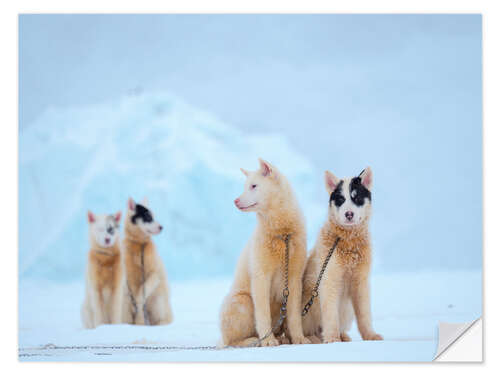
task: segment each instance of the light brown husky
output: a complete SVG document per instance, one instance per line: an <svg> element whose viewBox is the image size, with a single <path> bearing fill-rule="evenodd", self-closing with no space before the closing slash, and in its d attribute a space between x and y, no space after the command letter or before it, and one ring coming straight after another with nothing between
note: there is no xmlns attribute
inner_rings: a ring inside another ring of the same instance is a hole
<svg viewBox="0 0 500 375"><path fill-rule="evenodd" d="M238 209L245 212L257 212L257 226L252 236L241 254L238 262L234 281L229 294L223 302L220 315L220 324L223 346L250 346L258 343L257 338L264 338L278 320L284 285L283 277L284 269L285 247L284 236L289 234L289 290L287 324L287 335L294 344L311 343L303 334L300 312L302 277L306 259L306 234L303 216L289 182L277 169L269 163L260 159L260 169L254 172L242 171L247 178L244 193L234 201ZM263 346L274 346L280 343L274 334L270 335L259 343Z"/></svg>
<svg viewBox="0 0 500 375"><path fill-rule="evenodd" d="M130 324L147 325L165 325L171 323L173 319L169 298L169 291L166 272L162 262L150 237L161 232L162 226L153 219L153 214L146 206L148 205L146 200L141 204L137 204L130 198L128 202L128 210L125 221L125 229L123 245L126 274L124 303L123 304L123 321Z"/></svg>

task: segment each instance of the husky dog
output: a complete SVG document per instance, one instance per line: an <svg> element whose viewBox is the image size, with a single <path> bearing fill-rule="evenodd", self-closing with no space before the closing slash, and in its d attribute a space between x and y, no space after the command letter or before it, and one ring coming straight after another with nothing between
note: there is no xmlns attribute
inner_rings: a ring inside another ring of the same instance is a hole
<svg viewBox="0 0 500 375"><path fill-rule="evenodd" d="M329 202L328 217L319 234L315 245L309 257L304 275L303 304L310 299L312 291L325 260L336 239L341 238L328 264L319 288L319 297L304 320L304 333L315 343L320 342L319 337L326 343L351 340L347 333L350 328L355 314L359 331L364 340L382 340L382 336L374 332L372 325L370 299L369 277L371 262L371 246L368 226L371 213L371 203L372 171L367 167L358 177L339 179L329 171L325 172L326 189L330 197Z"/></svg>
<svg viewBox="0 0 500 375"><path fill-rule="evenodd" d="M123 323L146 325L165 325L171 323L173 319L169 298L169 290L166 273L161 260L151 239L152 235L159 234L162 230L162 226L154 220L152 212L147 207L148 203L145 199L141 204L135 203L133 199L129 197L128 204L128 210L125 222L125 229L123 245L126 275L125 286L125 294L123 306Z"/></svg>
<svg viewBox="0 0 500 375"><path fill-rule="evenodd" d="M114 215L96 215L89 211L88 213L90 248L88 255L88 263L86 275L86 289L85 298L81 310L82 321L85 328L94 328L102 324L117 324L121 322L121 309L123 294L123 269L119 244L119 224L121 211Z"/></svg>
<svg viewBox="0 0 500 375"><path fill-rule="evenodd" d="M263 346L273 346L281 344L273 333L265 337L278 320L284 288L285 241L284 236L289 235L289 290L286 335L295 344L311 343L303 334L301 318L301 300L302 278L306 260L306 233L303 215L290 185L286 178L271 164L260 159L260 169L254 172L242 171L247 178L243 194L234 201L237 208L244 212L257 212L257 226L252 236L241 254L238 262L234 281L229 294L224 299L220 314L220 325L222 336L222 345L227 346L250 346L259 343L258 338L264 338L260 343Z"/></svg>

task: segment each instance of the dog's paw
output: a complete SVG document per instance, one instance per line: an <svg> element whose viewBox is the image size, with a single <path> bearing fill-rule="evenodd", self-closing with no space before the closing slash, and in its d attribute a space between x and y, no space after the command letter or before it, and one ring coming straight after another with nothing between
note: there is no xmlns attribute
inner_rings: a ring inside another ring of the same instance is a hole
<svg viewBox="0 0 500 375"><path fill-rule="evenodd" d="M340 335L332 335L328 336L325 336L323 339L323 343L329 343L340 342L341 340Z"/></svg>
<svg viewBox="0 0 500 375"><path fill-rule="evenodd" d="M312 335L307 337L313 345L314 344L321 344L322 342L322 340L318 337L314 335Z"/></svg>
<svg viewBox="0 0 500 375"><path fill-rule="evenodd" d="M303 336L296 338L292 338L292 343L296 345L299 344L311 344L311 340Z"/></svg>
<svg viewBox="0 0 500 375"><path fill-rule="evenodd" d="M347 333L343 332L340 335L341 341L345 342L349 342L353 340L351 338Z"/></svg>
<svg viewBox="0 0 500 375"><path fill-rule="evenodd" d="M263 347L272 346L276 346L280 345L280 342L276 339L274 335L272 335L267 338L261 341L260 346Z"/></svg>
<svg viewBox="0 0 500 375"><path fill-rule="evenodd" d="M383 337L381 335L374 332L372 332L363 336L363 340L370 341L379 341L383 340Z"/></svg>
<svg viewBox="0 0 500 375"><path fill-rule="evenodd" d="M289 338L284 335L283 335L278 338L280 345L288 345L292 343L290 341Z"/></svg>

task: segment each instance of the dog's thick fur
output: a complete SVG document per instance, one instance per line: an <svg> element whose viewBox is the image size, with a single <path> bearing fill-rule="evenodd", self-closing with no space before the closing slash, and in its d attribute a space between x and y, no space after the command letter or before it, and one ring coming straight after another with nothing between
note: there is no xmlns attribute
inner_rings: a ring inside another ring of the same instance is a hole
<svg viewBox="0 0 500 375"><path fill-rule="evenodd" d="M319 295L309 313L304 319L303 324L305 335L316 343L321 342L319 338L325 343L351 340L347 333L351 326L355 314L359 331L364 340L382 340L382 336L374 332L372 325L370 299L369 277L371 264L371 246L368 225L371 212L371 203L366 199L363 217L360 222L349 226L339 224L339 216L334 213L335 206L330 202L328 219L321 229L316 243L309 257L304 275L303 301L304 305L310 299L312 290L328 253L338 236L340 240L327 267L319 288ZM332 194L340 180L335 178L330 172L326 172L325 179L328 193ZM362 174L364 184L369 188L371 187L371 171L368 167Z"/></svg>
<svg viewBox="0 0 500 375"><path fill-rule="evenodd" d="M289 291L286 336L295 344L311 343L303 334L301 318L301 301L302 277L306 260L306 235L304 218L289 182L275 167L260 159L261 169L255 172L241 171L247 176L246 191L234 202L241 211L255 211L257 215L257 226L252 236L241 254L237 265L235 277L230 292L223 301L220 314L220 325L222 336L222 345L227 346L250 346L257 343L257 339L265 336L278 319L280 310L284 285L283 280L285 253L284 235L290 234L289 249ZM273 333L261 342L261 346L274 346L280 343Z"/></svg>
<svg viewBox="0 0 500 375"><path fill-rule="evenodd" d="M165 325L174 321L169 299L169 290L166 272L149 233L145 232L140 226L132 222L136 203L130 198L124 228L124 237L123 241L124 261L126 273L125 288L125 294L123 306L123 323L142 325Z"/></svg>
<svg viewBox="0 0 500 375"><path fill-rule="evenodd" d="M88 255L88 260L86 276L86 289L85 298L81 310L82 323L85 328L94 328L102 324L117 324L121 323L121 308L123 296L123 268L120 250L120 244L118 239L113 242L110 246L99 244L91 229L89 237L91 246ZM100 217L98 220L112 220L119 221L119 214L112 219ZM92 223L96 220L94 215L89 212L89 219Z"/></svg>

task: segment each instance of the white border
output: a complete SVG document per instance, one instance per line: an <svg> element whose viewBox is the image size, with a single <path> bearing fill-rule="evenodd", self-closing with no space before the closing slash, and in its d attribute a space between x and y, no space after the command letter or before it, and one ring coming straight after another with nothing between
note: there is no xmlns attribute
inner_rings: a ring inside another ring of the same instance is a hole
<svg viewBox="0 0 500 375"><path fill-rule="evenodd" d="M208 372L245 374L265 370L271 370L283 373L311 371L360 371L416 374L424 370L421 366L396 364L386 365L358 364L336 364L334 368L325 364L310 365L292 364L259 365L217 364L210 365L200 364L143 364L21 364L17 362L17 155L17 104L18 99L17 76L17 13L24 13L184 13L245 13L431 13L483 13L484 93L484 146L485 238L484 271L486 275L487 292L492 291L491 299L486 296L485 329L485 359L487 366L455 364L426 365L425 371L449 371L451 366L456 375L498 366L496 334L499 330L500 303L495 292L498 287L500 274L494 267L500 265L500 245L497 233L499 229L498 218L500 194L499 174L500 170L496 161L500 159L499 147L500 117L499 73L500 65L500 22L498 1L452 1L424 0L408 2L380 0L376 1L343 1L338 3L331 1L269 1L258 0L239 2L226 0L163 2L146 0L136 1L123 0L119 1L86 0L80 1L45 0L33 1L2 2L0 16L2 57L0 61L1 129L0 143L2 184L1 189L2 208L0 217L2 233L1 292L3 297L1 313L2 331L1 347L3 371L30 372L57 374L70 371L73 375L98 370L110 371L112 367L124 374L140 371L138 366L157 372L184 371L188 370Z"/></svg>

